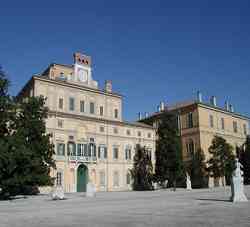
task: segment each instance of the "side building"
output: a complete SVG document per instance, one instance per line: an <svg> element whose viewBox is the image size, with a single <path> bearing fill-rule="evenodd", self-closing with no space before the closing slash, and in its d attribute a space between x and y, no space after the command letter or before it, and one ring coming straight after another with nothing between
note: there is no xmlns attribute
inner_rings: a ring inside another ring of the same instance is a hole
<svg viewBox="0 0 250 227"><path fill-rule="evenodd" d="M81 192L86 190L86 184L90 181L95 184L97 191L114 191L131 190L131 186L132 180L130 174L130 170L133 166L133 158L137 144L144 146L150 151L153 165L155 161L154 155L155 151L155 131L153 127L143 123L135 122L125 122L122 117L122 96L112 91L112 81L106 81L104 90L99 89L97 81L92 79L91 64L91 57L78 53L74 53L74 65L66 65L53 63L41 74L33 76L19 93L18 98L24 98L30 96L42 96L46 97L46 105L49 109L49 116L46 122L47 132L53 135L52 140L55 146L55 150L56 170L52 170L51 174L55 179L55 184L63 186L65 192Z"/></svg>
<svg viewBox="0 0 250 227"><path fill-rule="evenodd" d="M157 112L140 120L139 122L144 122L157 128L157 125L163 113L167 111L173 112L177 114L179 119L179 123L182 146L182 152L184 161L190 159L193 153L200 149L204 151L206 160L210 158L208 150L215 135L221 136L234 147L234 152L236 155L236 147L240 146L244 143L249 132L249 118L241 114L234 112L233 106L226 102L224 108L217 106L216 97L212 96L209 104L202 101L201 93L198 93L197 100L182 103L178 103L172 106L165 106L164 103L161 103ZM210 187L216 186L220 182L211 179L209 182Z"/></svg>

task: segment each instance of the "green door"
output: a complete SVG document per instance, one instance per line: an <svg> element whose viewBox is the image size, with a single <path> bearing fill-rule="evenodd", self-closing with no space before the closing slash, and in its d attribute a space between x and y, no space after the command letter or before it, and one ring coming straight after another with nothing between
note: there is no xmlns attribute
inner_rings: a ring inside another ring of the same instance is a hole
<svg viewBox="0 0 250 227"><path fill-rule="evenodd" d="M77 192L86 192L86 187L88 180L88 171L86 166L85 165L81 165L78 167L77 174Z"/></svg>

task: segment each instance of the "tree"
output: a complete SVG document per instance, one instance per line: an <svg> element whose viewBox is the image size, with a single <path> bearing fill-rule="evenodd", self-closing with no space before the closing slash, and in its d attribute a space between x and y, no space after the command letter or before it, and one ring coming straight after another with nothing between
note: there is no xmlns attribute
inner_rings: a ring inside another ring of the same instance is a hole
<svg viewBox="0 0 250 227"><path fill-rule="evenodd" d="M33 189L37 189L38 185L51 185L53 180L49 175L50 169L56 167L52 157L54 152L53 144L50 141L50 135L45 132L45 121L48 111L44 106L44 98L40 97L32 97L20 102L11 98L8 94L8 89L9 83L5 76L1 71L0 78L0 90L1 94L0 103L0 122L1 126L0 135L0 188L0 198L7 199L18 194L22 194L31 193ZM32 192L39 192L37 190Z"/></svg>
<svg viewBox="0 0 250 227"><path fill-rule="evenodd" d="M190 175L193 189L194 188L203 188L208 186L208 181L207 166L205 160L205 155L202 149L198 149L197 151L192 154L191 155L191 160L186 163L186 172Z"/></svg>
<svg viewBox="0 0 250 227"><path fill-rule="evenodd" d="M174 191L176 188L177 182L183 181L184 175L184 167L182 157L181 141L177 125L177 115L168 112L163 114L158 127L157 133L158 139L156 142L156 156L155 177L155 181L163 185L167 179L169 186L174 186Z"/></svg>
<svg viewBox="0 0 250 227"><path fill-rule="evenodd" d="M247 136L245 143L243 145L240 150L239 154L239 158L240 162L243 166L244 178L244 184L250 184L250 136Z"/></svg>
<svg viewBox="0 0 250 227"><path fill-rule="evenodd" d="M140 191L147 190L153 190L152 182L153 178L153 168L151 160L151 151L149 151L144 147L139 146L141 145L137 145L135 154L134 159L134 164L133 168L130 172L133 180L133 189L136 190Z"/></svg>
<svg viewBox="0 0 250 227"><path fill-rule="evenodd" d="M208 165L208 170L211 177L212 177L216 180L218 180L218 178L223 178L223 185L225 185L224 178L225 176L228 182L229 181L230 181L232 173L235 168L235 156L233 153L233 147L228 143L227 143L225 139L219 136L215 136L212 141L212 143L210 147L209 148L209 152L211 156L207 163ZM216 184L218 185L218 181Z"/></svg>

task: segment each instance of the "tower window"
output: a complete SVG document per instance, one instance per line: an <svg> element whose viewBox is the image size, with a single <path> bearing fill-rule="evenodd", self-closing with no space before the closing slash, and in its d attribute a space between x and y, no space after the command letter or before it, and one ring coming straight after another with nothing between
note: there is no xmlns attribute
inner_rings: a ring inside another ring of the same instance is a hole
<svg viewBox="0 0 250 227"><path fill-rule="evenodd" d="M118 118L118 109L115 109L114 112L115 118Z"/></svg>
<svg viewBox="0 0 250 227"><path fill-rule="evenodd" d="M63 98L59 98L59 109L63 109Z"/></svg>
<svg viewBox="0 0 250 227"><path fill-rule="evenodd" d="M74 103L75 105L74 100L75 102L74 98L70 97L69 100L69 109L70 111L74 111L75 108Z"/></svg>
<svg viewBox="0 0 250 227"><path fill-rule="evenodd" d="M189 114L188 112L187 119L187 128L193 128L193 114L191 111Z"/></svg>
<svg viewBox="0 0 250 227"><path fill-rule="evenodd" d="M90 114L94 114L95 112L95 106L94 102L90 102Z"/></svg>
<svg viewBox="0 0 250 227"><path fill-rule="evenodd" d="M100 106L100 116L103 116L104 111L103 106Z"/></svg>
<svg viewBox="0 0 250 227"><path fill-rule="evenodd" d="M237 133L238 132L237 123L236 121L233 121L233 129L234 133Z"/></svg>
<svg viewBox="0 0 250 227"><path fill-rule="evenodd" d="M247 129L246 124L243 124L244 135L247 135Z"/></svg>
<svg viewBox="0 0 250 227"><path fill-rule="evenodd" d="M209 118L210 123L210 127L213 128L214 126L214 122L213 115L210 115Z"/></svg>
<svg viewBox="0 0 250 227"><path fill-rule="evenodd" d="M85 103L82 99L82 101L80 101L80 112L83 113L85 112Z"/></svg>
<svg viewBox="0 0 250 227"><path fill-rule="evenodd" d="M221 129L224 130L225 128L224 118L221 118Z"/></svg>

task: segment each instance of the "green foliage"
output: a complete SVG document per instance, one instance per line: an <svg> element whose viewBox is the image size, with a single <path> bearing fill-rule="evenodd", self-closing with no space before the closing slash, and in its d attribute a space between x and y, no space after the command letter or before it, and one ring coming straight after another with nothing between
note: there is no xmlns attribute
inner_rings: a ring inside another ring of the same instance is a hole
<svg viewBox="0 0 250 227"><path fill-rule="evenodd" d="M244 184L250 184L250 137L249 135L246 139L246 141L243 145L240 151L239 158L240 161L243 166L244 178Z"/></svg>
<svg viewBox="0 0 250 227"><path fill-rule="evenodd" d="M151 156L150 151L149 151L144 147L139 146L141 145L137 145L135 154L134 159L134 164L133 168L130 172L133 180L133 189L136 190L140 191L147 190L153 190L152 182L153 178L153 168L151 160Z"/></svg>
<svg viewBox="0 0 250 227"><path fill-rule="evenodd" d="M186 162L186 172L190 175L192 184L192 188L203 188L208 187L208 179L207 166L205 160L205 155L202 149L198 149L197 151L192 154L191 153L191 158L190 160Z"/></svg>
<svg viewBox="0 0 250 227"><path fill-rule="evenodd" d="M55 164L52 158L54 151L53 146L50 141L50 135L46 134L45 127L45 120L48 111L44 106L44 98L40 97L36 98L35 97L27 98L25 102L18 102L9 97L8 92L8 87L9 83L2 72L0 79L0 90L1 94L0 111L1 126L0 137L0 187L1 189L0 198L7 199L18 194L24 194L36 191L35 188L39 185L50 185L52 182L49 172L51 167L55 167Z"/></svg>
<svg viewBox="0 0 250 227"><path fill-rule="evenodd" d="M155 181L163 185L167 179L169 186L173 186L175 190L177 183L183 181L184 177L184 167L182 159L182 154L181 141L177 125L177 115L170 113L164 113L159 123L157 133L158 139L156 142L156 156L155 177Z"/></svg>
<svg viewBox="0 0 250 227"><path fill-rule="evenodd" d="M230 180L233 170L234 172L235 166L235 156L233 153L233 147L228 143L227 143L225 139L219 136L215 136L212 141L212 143L210 147L209 148L209 152L211 156L207 163L208 165L208 169L210 176L216 178L214 179L221 177L225 177Z"/></svg>

